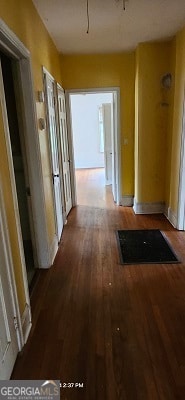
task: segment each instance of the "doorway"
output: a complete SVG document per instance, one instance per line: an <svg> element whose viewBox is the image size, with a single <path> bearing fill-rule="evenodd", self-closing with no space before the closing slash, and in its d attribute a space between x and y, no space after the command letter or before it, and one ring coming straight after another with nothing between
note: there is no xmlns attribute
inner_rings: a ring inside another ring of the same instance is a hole
<svg viewBox="0 0 185 400"><path fill-rule="evenodd" d="M73 167L71 175L73 194L73 205L79 204L79 185L82 187L80 176L86 170L86 176L93 177L93 168L94 170L94 183L98 176L99 181L98 185L102 184L104 189L109 186L108 190L112 192L113 199L116 204L120 204L120 173L119 140L119 88L103 89L71 90L66 92L66 96L68 111L68 128L71 138L71 155L73 158ZM83 177L84 183L84 192L87 191L87 181ZM103 195L106 198L106 189Z"/></svg>
<svg viewBox="0 0 185 400"><path fill-rule="evenodd" d="M34 243L31 210L31 205L29 202L30 193L27 168L27 162L25 156L25 150L24 137L21 133L20 124L20 116L18 116L17 105L17 97L20 94L15 92L15 85L12 64L12 60L2 52L0 52L0 57L1 63L5 97L8 121L12 156L15 180L19 211L20 221L26 267L28 283L29 287L31 285L36 269L35 270L34 251Z"/></svg>

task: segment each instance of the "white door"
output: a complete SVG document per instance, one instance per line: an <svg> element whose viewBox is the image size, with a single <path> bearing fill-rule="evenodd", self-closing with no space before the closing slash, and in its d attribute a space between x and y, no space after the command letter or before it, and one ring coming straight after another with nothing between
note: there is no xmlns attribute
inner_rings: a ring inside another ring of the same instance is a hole
<svg viewBox="0 0 185 400"><path fill-rule="evenodd" d="M70 167L70 163L71 161L69 155L69 151L68 134L67 129L66 116L65 97L63 89L58 85L57 84L58 102L59 121L60 135L61 147L62 157L63 179L64 189L65 205L66 211L66 215L68 215L72 207L72 193L71 188Z"/></svg>
<svg viewBox="0 0 185 400"><path fill-rule="evenodd" d="M63 226L62 200L62 194L61 189L62 191L61 179L59 159L59 148L58 144L57 125L56 115L55 100L55 90L54 81L49 75L45 74L45 78L46 82L45 82L47 102L48 114L48 124L50 141L51 159L52 173L53 187L54 203L55 207L56 227L56 232L59 242L61 237Z"/></svg>
<svg viewBox="0 0 185 400"><path fill-rule="evenodd" d="M9 379L19 350L18 345L18 341L16 329L17 329L16 322L17 320L15 310L13 292L11 283L10 266L11 261L10 250L8 246L7 231L7 227L5 224L5 216L4 212L0 192L0 380Z"/></svg>
<svg viewBox="0 0 185 400"><path fill-rule="evenodd" d="M103 104L102 105L102 114L103 122L104 142L104 150L105 170L105 181L106 185L108 185L112 184L112 107L111 103L105 103Z"/></svg>

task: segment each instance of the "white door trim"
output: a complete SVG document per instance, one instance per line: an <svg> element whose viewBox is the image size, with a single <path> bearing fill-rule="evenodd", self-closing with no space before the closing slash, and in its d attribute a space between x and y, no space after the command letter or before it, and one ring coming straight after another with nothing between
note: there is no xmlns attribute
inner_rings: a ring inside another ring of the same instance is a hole
<svg viewBox="0 0 185 400"><path fill-rule="evenodd" d="M17 341L19 350L21 350L24 344L24 340L22 328L21 319L19 308L17 293L17 288L16 290L14 271L12 257L9 237L8 233L8 229L5 210L1 181L0 184L0 232L2 243L4 244L3 249L4 247L4 253L6 261L6 272L9 283L10 289L10 294L12 302L14 313L14 318L16 319L17 329L16 328Z"/></svg>
<svg viewBox="0 0 185 400"><path fill-rule="evenodd" d="M33 216L33 222L35 234L35 242L37 245L37 267L43 268L47 268L51 266L51 260L49 248L49 242L47 228L43 178L37 125L36 114L36 110L33 86L33 81L31 65L30 53L23 44L0 18L0 49L6 51L6 54L15 60L17 60L18 71L20 80L19 85L21 90L22 100L22 105L24 112L24 123L25 141L27 153L28 170L29 176L32 202ZM29 296L27 286L27 279L22 242L19 216L16 191L10 140L8 130L8 123L6 120L6 143L11 177L11 181L14 203L14 207L16 218L19 246L22 261L25 291L27 294L27 300L29 305Z"/></svg>
<svg viewBox="0 0 185 400"><path fill-rule="evenodd" d="M70 163L71 171L71 176L72 198L72 203L74 207L77 203L76 190L75 176L74 159L72 124L71 112L70 101L70 95L79 94L86 93L84 94L101 93L116 93L116 100L114 114L114 118L115 118L114 122L115 146L115 161L116 169L115 173L116 185L115 201L117 205L121 205L121 189L120 184L121 172L120 141L120 87L104 87L102 88L75 89L65 90L66 99L66 103L67 121L69 137L69 147L70 159L73 161Z"/></svg>
<svg viewBox="0 0 185 400"><path fill-rule="evenodd" d="M178 203L177 220L177 229L181 230L185 230L185 88L184 90L184 94L183 113L182 122L181 143L181 149L180 162L179 183Z"/></svg>

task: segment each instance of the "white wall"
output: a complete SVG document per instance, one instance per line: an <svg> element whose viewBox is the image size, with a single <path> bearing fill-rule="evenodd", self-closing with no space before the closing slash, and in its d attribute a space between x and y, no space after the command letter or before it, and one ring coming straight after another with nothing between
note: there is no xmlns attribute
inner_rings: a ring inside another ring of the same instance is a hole
<svg viewBox="0 0 185 400"><path fill-rule="evenodd" d="M101 104L104 103L112 102L112 93L98 93L96 94L76 94L70 96L71 104L72 123L73 137L75 168L89 168L104 167L104 154L100 152L99 124L98 123L98 109Z"/></svg>

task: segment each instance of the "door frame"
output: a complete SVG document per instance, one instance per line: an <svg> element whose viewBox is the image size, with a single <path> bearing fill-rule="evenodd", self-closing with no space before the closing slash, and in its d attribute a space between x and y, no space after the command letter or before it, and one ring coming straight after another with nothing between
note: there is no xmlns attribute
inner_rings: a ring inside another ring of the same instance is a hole
<svg viewBox="0 0 185 400"><path fill-rule="evenodd" d="M29 179L32 203L33 221L36 249L37 268L49 268L52 263L50 252L47 228L46 210L45 206L44 185L42 171L40 148L37 123L35 99L33 81L31 61L30 52L18 38L9 28L1 18L0 21L0 49L6 53L6 55L12 59L16 65L19 89L20 89L20 100L23 114L22 115L24 127L24 136L26 153ZM27 293L27 279L22 241L20 223L20 219L17 204L17 197L11 150L11 146L8 129L8 126L5 126L6 132L6 143L11 179L11 185L13 194L14 208L18 235L19 249L21 255L25 289ZM27 297L29 298L28 292Z"/></svg>
<svg viewBox="0 0 185 400"><path fill-rule="evenodd" d="M185 230L185 86L184 88L184 92L183 109L182 122L181 143L180 165L179 180L178 202L177 219L177 229L180 230Z"/></svg>
<svg viewBox="0 0 185 400"><path fill-rule="evenodd" d="M70 100L70 96L84 93L85 94L112 93L115 98L115 104L113 103L113 121L115 145L115 172L114 177L116 190L115 191L115 202L117 205L121 205L121 184L120 186L121 169L120 134L120 87L100 87L102 88L71 89L65 91L66 97L66 102L67 122L69 137L69 154L72 161L70 164L71 181L72 199L72 205L76 206L77 202L76 187L75 173L74 158L73 135L72 128L72 120Z"/></svg>

